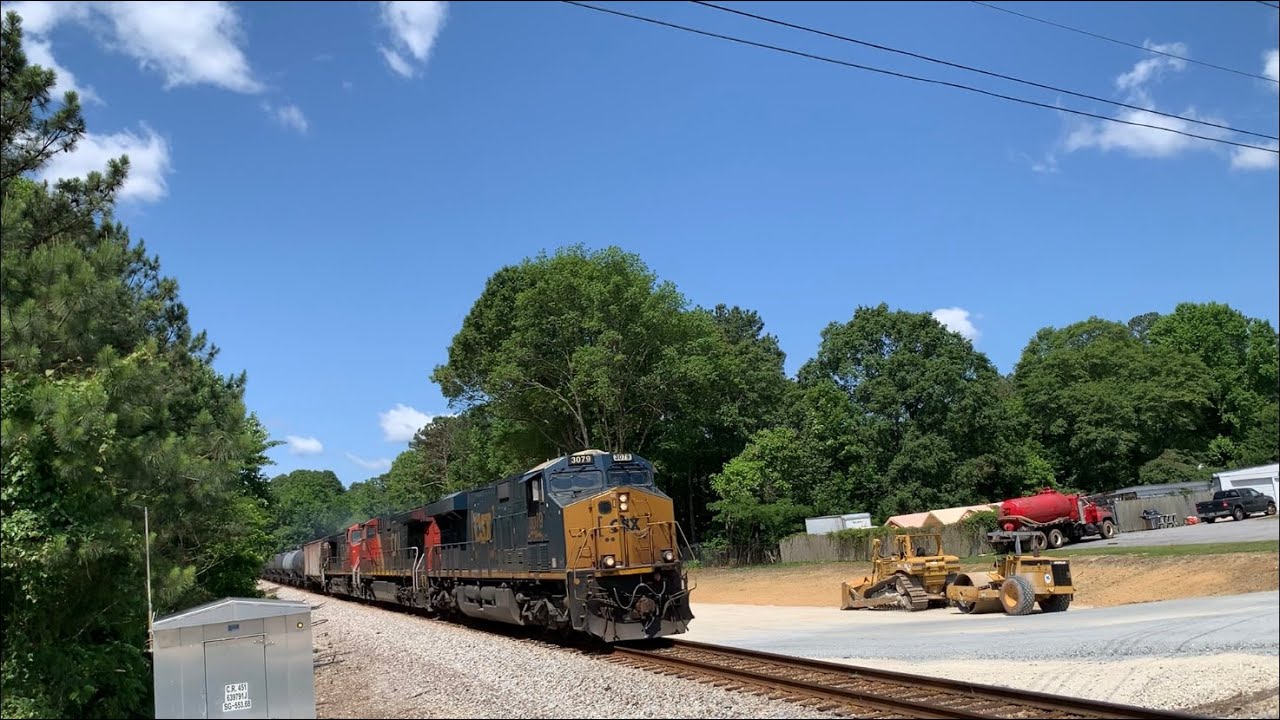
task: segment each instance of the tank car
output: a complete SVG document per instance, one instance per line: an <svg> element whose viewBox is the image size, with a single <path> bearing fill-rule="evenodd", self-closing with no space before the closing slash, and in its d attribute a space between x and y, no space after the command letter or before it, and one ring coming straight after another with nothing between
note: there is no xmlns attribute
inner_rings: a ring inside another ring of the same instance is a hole
<svg viewBox="0 0 1280 720"><path fill-rule="evenodd" d="M655 486L653 464L634 454L588 450L554 459L492 484L448 495L430 504L395 515L370 519L271 559L265 575L269 579L348 596L420 608L446 616L461 615L498 622L587 634L611 643L684 633L692 619L687 578L680 550L681 530L675 519L672 499Z"/></svg>

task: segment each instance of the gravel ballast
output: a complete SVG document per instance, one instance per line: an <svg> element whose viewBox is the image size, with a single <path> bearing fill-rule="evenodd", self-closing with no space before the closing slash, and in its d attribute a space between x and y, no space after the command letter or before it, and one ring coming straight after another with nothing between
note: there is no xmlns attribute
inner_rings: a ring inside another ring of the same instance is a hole
<svg viewBox="0 0 1280 720"><path fill-rule="evenodd" d="M793 703L728 691L700 683L621 666L539 642L519 639L263 582L261 586L283 599L303 600L322 607L312 612L312 622L326 621L314 627L316 708L318 718L380 717L385 718L585 718L614 717L697 718L836 718Z"/></svg>

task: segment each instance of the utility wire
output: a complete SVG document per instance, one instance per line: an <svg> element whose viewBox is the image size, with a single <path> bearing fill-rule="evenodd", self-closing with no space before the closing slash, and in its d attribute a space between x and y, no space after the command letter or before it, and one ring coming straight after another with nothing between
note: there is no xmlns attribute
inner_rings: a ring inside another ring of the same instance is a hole
<svg viewBox="0 0 1280 720"><path fill-rule="evenodd" d="M939 59L913 52L902 50L816 29L723 6L701 0L691 0L693 3L725 12L853 43L864 46L908 56L927 61L1043 89L1166 117L1197 124L1221 129L1271 140L1280 140L1280 137L1246 130L1241 130L1230 126L1159 111L1060 88Z"/></svg>
<svg viewBox="0 0 1280 720"><path fill-rule="evenodd" d="M1265 2L1264 0L1254 0L1258 3L1274 9L1280 9L1280 4L1273 4L1269 2Z"/></svg>
<svg viewBox="0 0 1280 720"><path fill-rule="evenodd" d="M1125 46L1209 67L1243 76L1280 84L1280 80L1269 77L1205 62L1120 40L1021 13L978 0L969 0L975 4L994 10L1014 15L1027 19Z"/></svg>
<svg viewBox="0 0 1280 720"><path fill-rule="evenodd" d="M721 34L615 10L586 4L575 0L560 0L564 3L587 9L732 42L779 52L838 65L921 82L951 87L1024 104L1116 123L1163 131L1203 140L1267 152L1273 154L1280 154L1280 150L1271 148L1201 135L1165 127L1121 119L1015 97L947 81L926 78L845 61Z"/></svg>

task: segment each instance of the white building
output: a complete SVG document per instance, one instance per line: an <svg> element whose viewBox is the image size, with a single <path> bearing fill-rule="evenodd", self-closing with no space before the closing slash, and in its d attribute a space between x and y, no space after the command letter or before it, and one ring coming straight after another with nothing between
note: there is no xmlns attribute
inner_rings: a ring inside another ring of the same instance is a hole
<svg viewBox="0 0 1280 720"><path fill-rule="evenodd" d="M1214 473L1214 490L1225 490L1251 488L1260 493L1268 495L1274 500L1280 500L1280 463L1271 464Z"/></svg>

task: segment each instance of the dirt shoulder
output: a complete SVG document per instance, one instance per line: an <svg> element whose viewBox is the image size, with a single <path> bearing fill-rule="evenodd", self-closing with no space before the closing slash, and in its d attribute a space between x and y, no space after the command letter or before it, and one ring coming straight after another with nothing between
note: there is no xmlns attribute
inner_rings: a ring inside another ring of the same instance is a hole
<svg viewBox="0 0 1280 720"><path fill-rule="evenodd" d="M1280 589L1280 552L1246 552L1240 553L1161 557L1134 555L1089 556L1077 554L1069 555L1076 589L1075 606L1101 607L1194 597L1237 594ZM840 583L857 579L871 571L870 563L821 563L813 564L725 569L719 568L698 568L690 571L690 580L697 584L692 594L693 602L796 606L839 607ZM992 559L962 561L964 572L990 568Z"/></svg>

